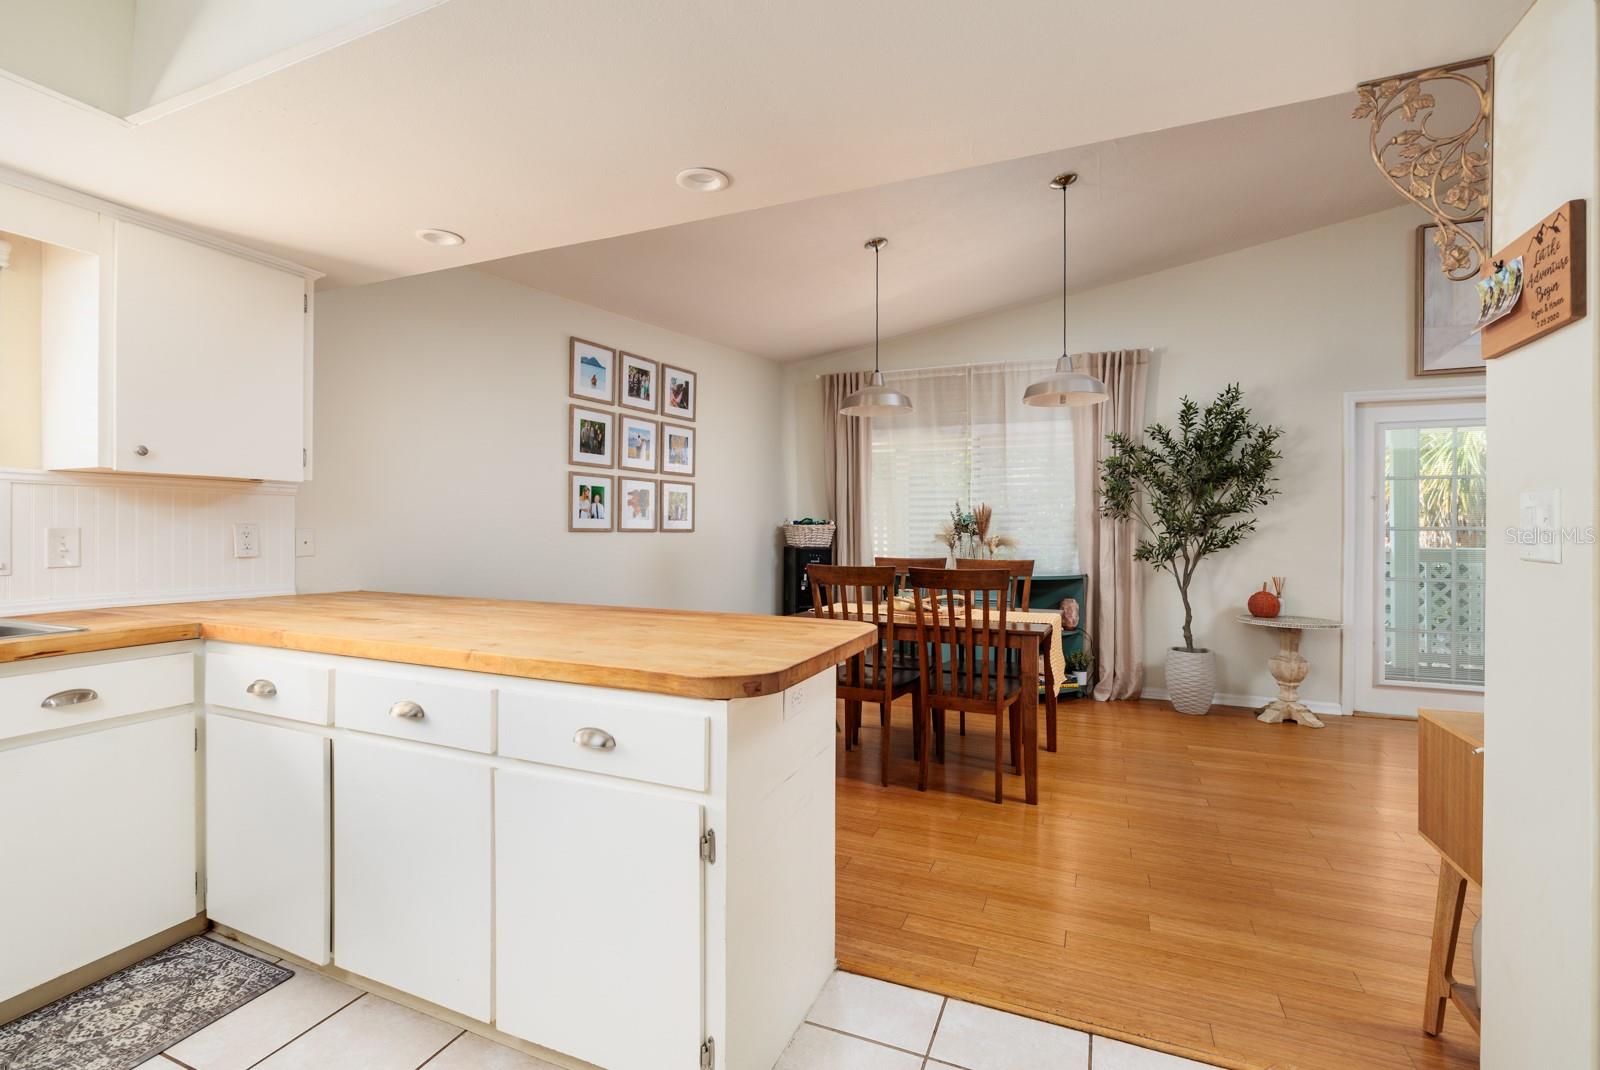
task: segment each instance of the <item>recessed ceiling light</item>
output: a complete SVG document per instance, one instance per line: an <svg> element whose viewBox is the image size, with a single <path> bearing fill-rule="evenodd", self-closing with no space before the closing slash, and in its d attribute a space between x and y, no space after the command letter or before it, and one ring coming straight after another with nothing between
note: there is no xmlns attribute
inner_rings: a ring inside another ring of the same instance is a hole
<svg viewBox="0 0 1600 1070"><path fill-rule="evenodd" d="M726 189L731 183L730 177L725 173L717 169L702 167L692 167L679 172L676 177L676 182L680 187L690 191L705 193L717 192Z"/></svg>
<svg viewBox="0 0 1600 1070"><path fill-rule="evenodd" d="M459 246L464 244L465 240L461 234L448 230L432 228L427 228L416 231L416 237L423 242L437 246Z"/></svg>

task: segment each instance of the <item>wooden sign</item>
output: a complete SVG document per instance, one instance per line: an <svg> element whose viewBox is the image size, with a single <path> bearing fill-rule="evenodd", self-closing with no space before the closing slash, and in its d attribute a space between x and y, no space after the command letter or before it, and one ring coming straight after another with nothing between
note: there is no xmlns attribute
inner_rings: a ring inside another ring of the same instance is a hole
<svg viewBox="0 0 1600 1070"><path fill-rule="evenodd" d="M1508 313L1481 329L1483 358L1496 358L1586 316L1586 224L1584 200L1568 201L1531 230L1495 254L1495 262L1508 263L1519 256L1523 258L1523 281L1521 297ZM1486 277L1494 268L1493 262L1485 267Z"/></svg>

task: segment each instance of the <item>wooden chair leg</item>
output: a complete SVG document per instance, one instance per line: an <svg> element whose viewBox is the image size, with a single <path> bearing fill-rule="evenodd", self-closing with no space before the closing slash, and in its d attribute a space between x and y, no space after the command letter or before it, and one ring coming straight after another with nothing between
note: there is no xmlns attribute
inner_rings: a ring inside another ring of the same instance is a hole
<svg viewBox="0 0 1600 1070"><path fill-rule="evenodd" d="M936 757L940 764L945 764L945 738L947 730L947 711L942 708L937 711L937 716L933 723L934 727L936 748Z"/></svg>
<svg viewBox="0 0 1600 1070"><path fill-rule="evenodd" d="M1054 676L1053 666L1047 656L1045 660L1046 684L1045 706L1046 732L1046 751L1054 753L1057 748L1057 716L1059 697L1059 686Z"/></svg>
<svg viewBox="0 0 1600 1070"><path fill-rule="evenodd" d="M846 714L846 724L847 746L860 746L860 728L862 716L862 705L860 701L847 699L845 704Z"/></svg>
<svg viewBox="0 0 1600 1070"><path fill-rule="evenodd" d="M965 736L965 711L961 711L959 715L959 733L961 736Z"/></svg>
<svg viewBox="0 0 1600 1070"><path fill-rule="evenodd" d="M1423 1029L1429 1036L1436 1036L1442 1031L1453 978L1453 965L1467 889L1467 881L1451 864L1441 858L1425 1001Z"/></svg>
<svg viewBox="0 0 1600 1070"><path fill-rule="evenodd" d="M1023 771L1021 765L1022 757L1022 731L1020 703L1012 706L1010 711L1011 759L1013 770L1019 774Z"/></svg>
<svg viewBox="0 0 1600 1070"><path fill-rule="evenodd" d="M994 768L995 786L995 801L998 805L1003 799L1004 728L1006 717L1003 709L997 709L994 717L995 729Z"/></svg>
<svg viewBox="0 0 1600 1070"><path fill-rule="evenodd" d="M925 698L923 704L917 715L920 728L920 743L918 747L919 774L918 781L918 791L927 791L929 772L929 758L931 729L928 717L929 711Z"/></svg>

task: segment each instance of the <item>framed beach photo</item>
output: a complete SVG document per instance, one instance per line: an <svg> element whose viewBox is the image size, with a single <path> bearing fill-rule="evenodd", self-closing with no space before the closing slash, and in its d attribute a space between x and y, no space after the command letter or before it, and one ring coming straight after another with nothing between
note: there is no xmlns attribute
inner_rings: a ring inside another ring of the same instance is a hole
<svg viewBox="0 0 1600 1070"><path fill-rule="evenodd" d="M618 462L620 468L640 471L655 472L658 467L660 426L655 420L645 419L626 414L620 414L620 452Z"/></svg>
<svg viewBox="0 0 1600 1070"><path fill-rule="evenodd" d="M660 484L660 530L664 532L691 532L695 530L695 489L694 484L662 480Z"/></svg>
<svg viewBox="0 0 1600 1070"><path fill-rule="evenodd" d="M621 352L620 357L621 363L619 404L624 407L653 413L659 411L661 401L660 366L655 362L631 353Z"/></svg>
<svg viewBox="0 0 1600 1070"><path fill-rule="evenodd" d="M613 531L613 477L609 475L596 475L588 473L569 473L570 496L569 509L569 531L582 532Z"/></svg>
<svg viewBox="0 0 1600 1070"><path fill-rule="evenodd" d="M570 338L570 364L569 395L577 399L615 405L616 391L616 369L617 355L615 350L574 336Z"/></svg>
<svg viewBox="0 0 1600 1070"><path fill-rule="evenodd" d="M622 477L619 481L619 492L618 531L653 532L658 529L659 501L660 490L657 480Z"/></svg>
<svg viewBox="0 0 1600 1070"><path fill-rule="evenodd" d="M667 365L661 365L662 389L662 414L690 421L695 420L698 393L696 372Z"/></svg>
<svg viewBox="0 0 1600 1070"><path fill-rule="evenodd" d="M615 414L578 405L570 405L569 452L569 464L608 468L614 467L614 426Z"/></svg>
<svg viewBox="0 0 1600 1070"><path fill-rule="evenodd" d="M1440 252L1435 240L1437 224L1425 224L1416 229L1416 323L1413 373L1417 376L1480 374L1485 370L1480 335L1477 331L1480 308L1478 292L1473 280L1452 281L1442 272ZM1480 241L1483 237L1482 219L1463 223L1461 228Z"/></svg>
<svg viewBox="0 0 1600 1070"><path fill-rule="evenodd" d="M660 471L666 474L684 475L691 476L695 474L695 451L696 434L694 428L671 424L664 421L660 425L661 448Z"/></svg>

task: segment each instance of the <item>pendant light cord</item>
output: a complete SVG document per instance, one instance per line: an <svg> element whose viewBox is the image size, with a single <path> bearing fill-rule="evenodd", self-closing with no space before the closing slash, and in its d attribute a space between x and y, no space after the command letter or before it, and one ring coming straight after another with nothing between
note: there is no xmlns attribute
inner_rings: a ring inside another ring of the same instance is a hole
<svg viewBox="0 0 1600 1070"><path fill-rule="evenodd" d="M874 253L874 303L875 307L874 326L874 369L875 373L879 371L879 345L881 300L880 295L880 256L881 246L874 245L873 249Z"/></svg>
<svg viewBox="0 0 1600 1070"><path fill-rule="evenodd" d="M1062 356L1066 356L1067 348L1067 212L1066 185L1062 185L1062 196Z"/></svg>

